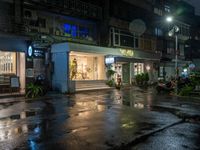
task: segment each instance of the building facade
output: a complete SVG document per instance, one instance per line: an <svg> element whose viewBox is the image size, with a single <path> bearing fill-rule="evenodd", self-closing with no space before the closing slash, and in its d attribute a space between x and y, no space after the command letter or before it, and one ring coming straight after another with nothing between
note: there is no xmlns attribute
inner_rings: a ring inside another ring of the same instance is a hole
<svg viewBox="0 0 200 150"><path fill-rule="evenodd" d="M81 0L22 0L16 1L12 0L6 1L1 2L1 12L8 15L1 16L1 22L0 26L1 32L0 41L1 59L1 75L14 74L19 77L20 81L21 89L25 88L26 83L31 82L39 75L44 75L47 79L50 87L54 90L58 89L63 92L68 92L71 86L78 88L85 87L104 86L107 79L106 72L110 69L115 70L115 75L113 76L115 83L119 77L123 85L129 85L134 84L136 74L148 73L151 82L156 82L158 77L167 78L175 75L174 57L175 55L175 41L174 37L169 37L167 34L171 26L164 23L163 18L168 14L178 14L177 8L173 6L190 7L182 14L192 15L194 10L189 4L171 0L156 1L158 0L143 0L139 1L123 0L118 0L114 1L108 0L101 1ZM185 50L188 48L191 29L194 25L187 18L183 18L179 13L179 17L175 23L180 29L178 42L179 56L179 68L182 68L187 62L185 56ZM74 86L71 81L75 82Z"/></svg>
<svg viewBox="0 0 200 150"><path fill-rule="evenodd" d="M165 80L169 80L170 78L175 77L177 71L179 76L181 76L185 67L186 66L191 63L187 58L185 54L187 53L188 41L191 37L191 30L193 27L192 18L196 18L194 16L194 7L186 3L181 1L176 1L166 0L164 1L155 1L154 6L154 13L156 16L157 20L162 20L162 22L157 24L159 26L158 27L154 29L158 39L157 42L157 47L159 47L162 53L161 58L159 72L159 77ZM176 45L176 41L175 40L176 35L169 36L169 31L176 25L179 29L178 33L176 33L178 38L177 43L177 50L175 50ZM168 15L173 16L174 20L170 23L165 20ZM179 68L175 68L176 55L178 55L177 63Z"/></svg>
<svg viewBox="0 0 200 150"><path fill-rule="evenodd" d="M21 19L19 16L22 14L16 13L19 9L21 4L16 1L1 1L0 4L0 8L1 14L5 14L0 16L1 23L0 24L0 84L1 88L0 89L0 93L17 92L25 93L25 83L26 79L25 78L26 56L27 42L29 39L28 37L21 34L23 32L23 28L21 25ZM16 81L15 83L12 81Z"/></svg>

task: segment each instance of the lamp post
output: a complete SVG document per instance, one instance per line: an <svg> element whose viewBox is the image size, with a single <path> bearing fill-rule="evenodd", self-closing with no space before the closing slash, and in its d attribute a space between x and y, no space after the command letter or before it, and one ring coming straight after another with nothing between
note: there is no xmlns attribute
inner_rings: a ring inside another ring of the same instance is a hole
<svg viewBox="0 0 200 150"><path fill-rule="evenodd" d="M175 87L175 92L177 96L178 92L178 37L179 27L176 25L174 25L172 29L168 32L168 35L171 36L175 35L175 82L176 80ZM168 22L173 22L173 17L169 16L166 18L167 23Z"/></svg>

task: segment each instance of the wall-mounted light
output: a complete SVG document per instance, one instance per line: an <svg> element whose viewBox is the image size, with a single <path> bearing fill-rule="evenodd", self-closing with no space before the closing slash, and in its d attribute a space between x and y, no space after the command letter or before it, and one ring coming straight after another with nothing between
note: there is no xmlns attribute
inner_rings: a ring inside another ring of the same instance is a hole
<svg viewBox="0 0 200 150"><path fill-rule="evenodd" d="M182 70L186 73L187 72L187 68L185 68Z"/></svg>
<svg viewBox="0 0 200 150"><path fill-rule="evenodd" d="M147 72L148 71L150 70L150 66L148 64L146 67Z"/></svg>

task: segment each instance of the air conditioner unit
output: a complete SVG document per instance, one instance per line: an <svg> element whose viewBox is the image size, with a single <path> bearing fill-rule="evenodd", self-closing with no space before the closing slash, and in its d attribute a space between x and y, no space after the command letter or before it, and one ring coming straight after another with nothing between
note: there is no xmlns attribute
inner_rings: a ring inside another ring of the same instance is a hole
<svg viewBox="0 0 200 150"><path fill-rule="evenodd" d="M37 15L36 11L33 11L28 9L24 9L24 13L23 11L24 15L24 17L27 18L34 20L37 20L38 19L38 15ZM25 13L30 13L30 15L29 15Z"/></svg>
<svg viewBox="0 0 200 150"><path fill-rule="evenodd" d="M31 11L32 13L32 18L33 20L37 20L38 18L37 12L35 11Z"/></svg>

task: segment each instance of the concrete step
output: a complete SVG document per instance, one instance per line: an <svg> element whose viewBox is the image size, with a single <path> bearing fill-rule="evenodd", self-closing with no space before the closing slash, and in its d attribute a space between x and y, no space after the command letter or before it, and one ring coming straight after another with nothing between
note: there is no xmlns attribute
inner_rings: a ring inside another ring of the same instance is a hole
<svg viewBox="0 0 200 150"><path fill-rule="evenodd" d="M82 90L89 89L87 90L94 89L109 88L111 87L107 86L105 82L107 81L104 80L90 80L86 81L76 81L75 87L76 85L76 91L79 90L84 89Z"/></svg>

